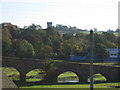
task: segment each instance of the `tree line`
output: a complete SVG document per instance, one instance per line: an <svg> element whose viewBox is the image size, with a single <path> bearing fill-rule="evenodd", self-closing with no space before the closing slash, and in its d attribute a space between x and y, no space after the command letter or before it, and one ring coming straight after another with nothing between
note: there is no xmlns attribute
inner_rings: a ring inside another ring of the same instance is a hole
<svg viewBox="0 0 120 90"><path fill-rule="evenodd" d="M18 57L25 58L29 58L48 59L69 59L69 56L71 53L77 56L84 56L88 54L89 52L90 46L89 48L90 35L88 34L84 34L79 32L74 35L72 34L61 34L59 30L56 30L53 26L53 28L42 29L40 25L31 25L26 28L20 28L16 26L11 24L7 26L4 26L3 22L2 25L2 55L5 56ZM94 49L95 55L101 58L103 58L107 57L108 54L106 49L109 48L118 48L116 47L120 46L120 42L117 41L120 40L120 36L116 36L111 32L103 32L102 34L94 33Z"/></svg>

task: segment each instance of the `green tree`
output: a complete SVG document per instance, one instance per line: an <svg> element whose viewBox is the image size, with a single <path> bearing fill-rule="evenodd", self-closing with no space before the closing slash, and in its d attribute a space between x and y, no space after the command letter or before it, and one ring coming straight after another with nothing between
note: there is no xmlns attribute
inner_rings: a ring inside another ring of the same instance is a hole
<svg viewBox="0 0 120 90"><path fill-rule="evenodd" d="M94 36L94 44L97 45L99 43L105 44L103 43L107 41L107 40L105 36L103 35L102 35L95 33Z"/></svg>
<svg viewBox="0 0 120 90"><path fill-rule="evenodd" d="M103 58L104 59L108 56L107 49L103 44L99 43L95 46L94 51L95 55L101 59L103 62Z"/></svg>
<svg viewBox="0 0 120 90"><path fill-rule="evenodd" d="M28 30L41 30L43 28L39 25L31 24L33 25L29 25L27 29Z"/></svg>
<svg viewBox="0 0 120 90"><path fill-rule="evenodd" d="M52 58L54 54L53 51L52 47L47 45L44 45L41 49L41 57L48 59L48 58Z"/></svg>
<svg viewBox="0 0 120 90"><path fill-rule="evenodd" d="M71 53L71 52L75 55L79 56L83 56L84 55L88 44L87 45L87 41L82 39L73 37L74 38L72 38L68 40L63 41L60 46L60 50L59 48L60 52L60 56L61 54L64 58L68 58L68 57Z"/></svg>
<svg viewBox="0 0 120 90"><path fill-rule="evenodd" d="M106 41L117 42L118 41L117 38L114 33L110 32L105 32L101 35L106 36L104 37L108 40Z"/></svg>
<svg viewBox="0 0 120 90"><path fill-rule="evenodd" d="M27 40L23 40L21 41L20 42L17 50L17 54L18 56L23 58L24 57L29 58L33 58L35 54L34 48L33 47L31 43L30 44Z"/></svg>
<svg viewBox="0 0 120 90"><path fill-rule="evenodd" d="M44 47L44 43L41 41L37 41L39 42L34 43L35 54L35 58L42 58L43 57L42 54L43 54L42 49Z"/></svg>
<svg viewBox="0 0 120 90"><path fill-rule="evenodd" d="M107 48L117 48L118 45L116 43L109 41L107 41L104 43Z"/></svg>
<svg viewBox="0 0 120 90"><path fill-rule="evenodd" d="M11 54L12 50L11 51L12 47L12 40L11 39L12 37L8 29L4 28L2 31L2 55L6 55L9 56Z"/></svg>
<svg viewBox="0 0 120 90"><path fill-rule="evenodd" d="M43 41L44 43L46 35L46 31L44 30L23 30L21 34L21 38L26 40L33 44L39 41Z"/></svg>

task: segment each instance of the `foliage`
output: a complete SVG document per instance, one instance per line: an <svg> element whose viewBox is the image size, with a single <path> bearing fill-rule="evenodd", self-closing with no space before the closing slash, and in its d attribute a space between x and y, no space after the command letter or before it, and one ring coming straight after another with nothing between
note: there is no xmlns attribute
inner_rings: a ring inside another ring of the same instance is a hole
<svg viewBox="0 0 120 90"><path fill-rule="evenodd" d="M106 58L108 55L107 50L105 49L107 49L103 44L99 43L95 46L94 51L95 55L102 59Z"/></svg>
<svg viewBox="0 0 120 90"><path fill-rule="evenodd" d="M24 29L31 30L41 30L43 28L39 25L31 24L33 25L30 25L26 28Z"/></svg>
<svg viewBox="0 0 120 90"><path fill-rule="evenodd" d="M50 74L51 73L55 70L57 69L54 63L55 63L55 62L51 60L47 60L49 61L43 62L43 64L42 69L46 71L46 74Z"/></svg>
<svg viewBox="0 0 120 90"><path fill-rule="evenodd" d="M23 57L30 58L34 57L35 53L34 49L31 43L30 44L27 40L23 40L19 42L19 45L17 50L17 54L19 57Z"/></svg>
<svg viewBox="0 0 120 90"><path fill-rule="evenodd" d="M60 46L60 50L59 48L60 52L60 54L67 58L71 53L75 55L80 56L84 55L86 52L85 52L87 48L87 41L80 38L74 38L76 37L69 39L62 42Z"/></svg>
<svg viewBox="0 0 120 90"><path fill-rule="evenodd" d="M2 44L3 51L2 51L4 56L13 56L18 57L16 56L23 57L37 58L46 59L44 58L48 59L52 58L53 59L69 59L69 55L72 54L76 55L77 56L84 56L88 54L89 52L89 40L90 38L89 31L82 31L79 29L75 27L71 27L60 25L58 25L55 27L44 29L42 29L40 25L36 25L34 24L27 26L25 27L27 28L20 28L14 25L10 24L9 26L6 26L2 28L3 34L2 38L3 46ZM96 56L100 57L101 58L105 58L106 56L106 50L104 49L111 48L116 48L120 46L119 41L120 36L118 35L116 35L111 32L95 32L94 35L94 44L95 48L94 49ZM71 33L67 33L62 34L61 31L65 32L63 31L64 29L65 31L66 32L73 32ZM101 52L103 53L100 53Z"/></svg>
<svg viewBox="0 0 120 90"><path fill-rule="evenodd" d="M41 50L42 53L40 54L42 54L41 57L46 58L52 58L53 56L53 50L50 46L46 45L42 47Z"/></svg>
<svg viewBox="0 0 120 90"><path fill-rule="evenodd" d="M46 34L46 32L42 30L23 30L21 33L21 38L26 40L33 44L40 41L44 41Z"/></svg>
<svg viewBox="0 0 120 90"><path fill-rule="evenodd" d="M10 53L12 46L12 40L11 39L12 37L8 29L3 29L2 36L2 54L4 55L8 55L9 57Z"/></svg>

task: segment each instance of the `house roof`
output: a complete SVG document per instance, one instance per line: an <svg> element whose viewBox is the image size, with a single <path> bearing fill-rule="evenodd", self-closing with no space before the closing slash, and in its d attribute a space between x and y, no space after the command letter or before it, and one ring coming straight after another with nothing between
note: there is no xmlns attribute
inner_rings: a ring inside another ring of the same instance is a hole
<svg viewBox="0 0 120 90"><path fill-rule="evenodd" d="M120 49L116 48L108 48L107 51L112 52L120 52Z"/></svg>

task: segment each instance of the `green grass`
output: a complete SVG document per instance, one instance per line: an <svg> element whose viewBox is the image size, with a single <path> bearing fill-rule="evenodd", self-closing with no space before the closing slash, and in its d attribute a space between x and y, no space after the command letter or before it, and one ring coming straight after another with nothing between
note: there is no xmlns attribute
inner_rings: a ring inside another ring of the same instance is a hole
<svg viewBox="0 0 120 90"><path fill-rule="evenodd" d="M117 36L118 36L119 33L118 32L114 32L114 35Z"/></svg>
<svg viewBox="0 0 120 90"><path fill-rule="evenodd" d="M2 69L7 76L12 80L19 80L19 73L16 69L12 68L2 67Z"/></svg>
<svg viewBox="0 0 120 90"><path fill-rule="evenodd" d="M3 71L8 75L6 76L17 74L15 75L19 75L19 73L16 69L12 68L3 67L3 69L2 67Z"/></svg>
<svg viewBox="0 0 120 90"><path fill-rule="evenodd" d="M80 31L80 33L86 34L90 34L90 31ZM102 34L102 32L101 32L95 32L93 33Z"/></svg>
<svg viewBox="0 0 120 90"><path fill-rule="evenodd" d="M99 65L112 66L120 66L118 63L92 63L95 65ZM89 63L82 62L82 63L79 61L77 61L77 63L86 64L91 64ZM74 63L76 63L75 61Z"/></svg>
<svg viewBox="0 0 120 90"><path fill-rule="evenodd" d="M88 84L74 84L72 85L41 85L27 86L23 86L19 88L89 88L91 86ZM99 84L94 84L94 88L111 88L108 86L118 86L118 83L101 83Z"/></svg>
<svg viewBox="0 0 120 90"><path fill-rule="evenodd" d="M33 70L26 74L28 75L25 76L35 76L40 74L38 73L46 73L42 70L38 69L35 69Z"/></svg>
<svg viewBox="0 0 120 90"><path fill-rule="evenodd" d="M67 72L60 74L58 77L58 78L67 77L73 76L77 76L75 73L71 72Z"/></svg>
<svg viewBox="0 0 120 90"><path fill-rule="evenodd" d="M107 81L107 79L103 76L100 74L95 74L94 76L94 80L97 81Z"/></svg>
<svg viewBox="0 0 120 90"><path fill-rule="evenodd" d="M90 34L90 31L80 31L80 33L86 34ZM116 36L118 36L118 32L114 32L112 33ZM99 34L100 34L104 33L99 31L97 32L93 32Z"/></svg>
<svg viewBox="0 0 120 90"><path fill-rule="evenodd" d="M102 65L111 66L115 66L116 65L117 67L117 64L115 63L94 63L94 65Z"/></svg>
<svg viewBox="0 0 120 90"><path fill-rule="evenodd" d="M25 80L28 82L32 82L41 81L43 79L34 78L30 78Z"/></svg>

